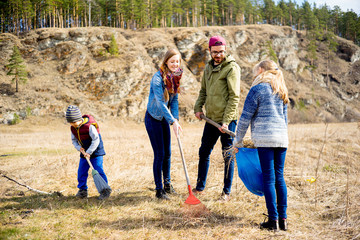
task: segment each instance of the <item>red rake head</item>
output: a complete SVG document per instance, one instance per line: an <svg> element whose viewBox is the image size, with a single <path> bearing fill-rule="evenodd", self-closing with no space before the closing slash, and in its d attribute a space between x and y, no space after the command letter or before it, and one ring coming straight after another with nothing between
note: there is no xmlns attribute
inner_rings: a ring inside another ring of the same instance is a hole
<svg viewBox="0 0 360 240"><path fill-rule="evenodd" d="M185 202L186 204L195 205L202 203L200 201L200 200L195 197L192 192L190 184L188 187L189 191L189 195Z"/></svg>
<svg viewBox="0 0 360 240"><path fill-rule="evenodd" d="M188 204L192 205L196 205L201 203L199 199L198 199L193 195L192 194L186 199L185 203Z"/></svg>

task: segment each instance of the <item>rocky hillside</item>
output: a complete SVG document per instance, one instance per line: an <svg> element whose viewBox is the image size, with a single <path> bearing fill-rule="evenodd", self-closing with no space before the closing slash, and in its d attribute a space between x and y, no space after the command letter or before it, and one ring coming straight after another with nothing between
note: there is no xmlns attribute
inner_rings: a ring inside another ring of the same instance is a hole
<svg viewBox="0 0 360 240"><path fill-rule="evenodd" d="M307 58L307 47L309 43L303 32L299 32L287 27L280 27L268 25L248 25L248 26L158 29L141 30L137 31L109 28L38 29L17 37L11 34L0 34L0 122L7 123L12 119L15 113L24 119L28 114L64 117L64 112L69 104L79 105L83 112L93 114L100 119L129 119L142 122L146 106L150 81L167 49L176 48L182 53L184 73L183 84L184 91L180 97L180 111L183 119L190 121L194 120L192 108L198 93L202 71L210 56L207 50L208 39L213 35L222 35L228 40L228 52L234 56L242 70L241 87L241 109L252 80L251 75L252 67L261 60L267 58L266 41L271 40L285 76L291 100L289 115L290 122L316 122L359 121L360 117L360 48L348 41L338 38L338 46L336 54L330 61L329 78L327 78L327 53L324 43L320 44L317 52L316 69L313 75L306 68L309 64ZM19 92L15 93L15 85L7 75L5 66L8 62L14 44L18 46L26 63L28 74L28 83L19 86ZM111 35L115 36L119 49L119 56L111 56L108 52Z"/></svg>

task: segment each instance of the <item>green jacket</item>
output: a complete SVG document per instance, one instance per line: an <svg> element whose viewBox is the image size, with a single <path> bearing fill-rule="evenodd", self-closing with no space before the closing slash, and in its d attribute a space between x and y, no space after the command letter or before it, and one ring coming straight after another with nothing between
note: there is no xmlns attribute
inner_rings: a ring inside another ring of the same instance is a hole
<svg viewBox="0 0 360 240"><path fill-rule="evenodd" d="M238 106L240 98L240 82L241 70L233 57L228 55L221 64L213 67L212 62L213 60L209 61L205 68L201 83L201 88L199 92L199 95L194 107L194 112L203 112L202 107L205 105L206 116L216 122L228 125L232 120L238 120Z"/></svg>

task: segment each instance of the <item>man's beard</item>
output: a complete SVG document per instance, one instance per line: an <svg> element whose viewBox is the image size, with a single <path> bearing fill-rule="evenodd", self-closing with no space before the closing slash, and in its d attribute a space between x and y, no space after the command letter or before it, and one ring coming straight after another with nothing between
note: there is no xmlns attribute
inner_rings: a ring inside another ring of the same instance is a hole
<svg viewBox="0 0 360 240"><path fill-rule="evenodd" d="M225 59L220 57L218 58L213 58L214 62L218 64L219 64Z"/></svg>

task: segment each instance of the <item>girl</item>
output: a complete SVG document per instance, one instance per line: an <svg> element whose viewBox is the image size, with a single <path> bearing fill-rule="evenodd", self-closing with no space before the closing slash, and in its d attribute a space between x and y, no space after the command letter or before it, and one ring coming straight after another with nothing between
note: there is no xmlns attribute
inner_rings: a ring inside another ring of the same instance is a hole
<svg viewBox="0 0 360 240"><path fill-rule="evenodd" d="M268 214L268 221L260 224L260 228L277 231L278 229L287 230L287 190L283 175L286 152L288 146L287 117L288 91L286 87L282 72L274 62L270 60L265 60L255 66L253 72L255 78L245 101L243 110L239 122L236 134L236 146L242 146L242 141L246 133L248 127L251 123L251 137L258 150L259 157L263 175L263 180L264 192Z"/></svg>
<svg viewBox="0 0 360 240"><path fill-rule="evenodd" d="M146 114L145 117L145 126L150 139L154 154L153 171L156 188L156 197L159 199L169 200L167 194L176 193L171 184L170 174L171 156L171 137L169 124L173 126L173 130L176 137L182 129L179 123L178 94L180 91L180 81L182 74L182 70L180 69L181 59L180 53L176 49L172 49L166 52L159 71L153 75L150 85L150 90ZM162 183L162 177L163 175L164 189Z"/></svg>

